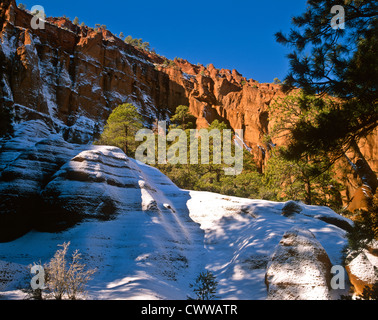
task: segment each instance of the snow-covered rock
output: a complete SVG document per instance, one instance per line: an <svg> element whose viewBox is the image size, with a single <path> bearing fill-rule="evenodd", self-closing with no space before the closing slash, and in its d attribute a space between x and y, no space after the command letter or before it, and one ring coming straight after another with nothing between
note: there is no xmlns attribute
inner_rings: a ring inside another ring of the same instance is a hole
<svg viewBox="0 0 378 320"><path fill-rule="evenodd" d="M286 217L289 217L293 215L294 214L298 214L302 212L302 208L300 203L295 201L291 201L293 200L286 202L282 210L282 214Z"/></svg>
<svg viewBox="0 0 378 320"><path fill-rule="evenodd" d="M95 216L101 218L108 218L114 215L126 202L129 210L139 209L140 205L140 189L138 183L137 170L130 167L129 160L123 152L117 148L111 147L91 146L89 150L83 151L64 164L54 175L51 180L42 191L42 196L43 200L54 208L59 209L63 209L68 215L83 216Z"/></svg>
<svg viewBox="0 0 378 320"><path fill-rule="evenodd" d="M268 287L268 300L326 300L330 299L329 291L330 277L332 264L325 250L310 231L305 229L295 227L285 233L272 257L267 269L266 278L266 283Z"/></svg>
<svg viewBox="0 0 378 320"><path fill-rule="evenodd" d="M221 299L266 299L268 295L265 278L269 261L286 231L297 225L310 229L324 248L333 264L341 264L343 248L347 241L344 230L314 218L300 215L294 219L281 216L283 203L228 197L211 193L180 190L165 176L155 169L130 159L125 163L131 168L135 168L135 189L107 185L108 173L100 173L107 167L85 160L87 168L98 166L102 182L83 184L81 188L71 186L79 181L64 181L60 172L51 182L57 190L66 191L67 205L73 201L75 193L91 195L93 203L101 203L98 197L101 184L116 201L118 212L109 220L90 219L59 233L48 233L33 231L14 241L0 244L0 260L26 266L39 261L44 263L51 259L59 244L70 241L72 250L79 249L89 267L99 268L88 288L90 299L184 299L192 293L189 284L194 282L199 273L207 269L214 273L219 283L218 294ZM86 152L86 158L97 157L107 159L102 154L116 152L113 148L101 148ZM13 299L18 286L29 286L27 281L20 279L1 294ZM155 203L154 210L150 210L142 205L153 198ZM143 195L142 190L148 191L149 196ZM62 172L72 160L62 167ZM121 160L115 158L112 164Z"/></svg>
<svg viewBox="0 0 378 320"><path fill-rule="evenodd" d="M5 241L21 235L24 232L28 231L39 217L41 210L40 193L48 182L50 178L64 163L78 152L84 146L79 146L67 143L62 137L56 134L42 121L31 121L31 122L20 125L13 138L3 142L0 157L2 164L0 171L0 241Z"/></svg>
<svg viewBox="0 0 378 320"><path fill-rule="evenodd" d="M362 250L357 256L350 260L350 261L346 267L347 272L348 270L350 280L354 287L355 294L360 296L367 287L371 287L378 282L378 257L367 250Z"/></svg>
<svg viewBox="0 0 378 320"><path fill-rule="evenodd" d="M243 199L204 192L198 192L190 191L191 199L188 203L191 218L200 224L205 233L205 246L209 258L207 266L219 279L219 291L224 299L256 299L266 299L268 295L265 279L268 265L285 233L294 227L309 230L299 234L303 240L301 246L304 250L306 242L303 238L307 235L310 236L308 242L313 243L314 248L309 248L314 253L326 252L333 265L342 265L342 248L347 244L346 231L338 227L315 218L319 216L336 215L331 209L323 207L309 206L302 204L302 214L286 217L282 215L282 209L286 204L260 200ZM332 296L323 291L316 294L323 299L337 297L346 292L331 292ZM291 274L294 289L296 278L296 271ZM316 295L309 295L302 294L302 299L310 299ZM340 216L340 220L349 221ZM292 266L295 271L296 265ZM319 274L323 269L319 269Z"/></svg>

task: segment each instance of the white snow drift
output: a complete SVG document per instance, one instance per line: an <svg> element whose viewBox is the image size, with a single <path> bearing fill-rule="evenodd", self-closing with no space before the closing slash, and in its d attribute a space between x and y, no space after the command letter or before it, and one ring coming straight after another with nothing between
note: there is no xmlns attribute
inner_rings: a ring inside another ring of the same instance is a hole
<svg viewBox="0 0 378 320"><path fill-rule="evenodd" d="M54 174L43 188L41 194L54 195L68 206L75 206L75 195L87 203L82 207L91 217L67 230L56 234L33 231L14 241L0 244L0 296L5 299L23 299L25 294L19 289L29 287L31 278L27 266L35 262L43 264L52 258L60 243L71 241L70 250L79 249L89 268L98 268L94 278L88 285L88 299L185 299L192 294L189 284L204 270L211 270L219 281L218 296L222 299L267 299L268 293L265 278L273 256L285 233L295 227L311 234L318 247L323 247L332 264L342 264L342 248L347 244L346 231L335 225L326 222L328 217L349 224L350 221L338 215L328 208L300 204L302 210L288 217L282 215L283 203L237 198L212 193L181 190L158 170L126 157L120 149L103 146L85 146L86 150L79 150ZM115 203L115 214L110 220L100 221L90 215L101 205L101 199L109 199ZM337 298L339 293L332 290L319 298ZM315 297L305 290L298 298L303 299ZM7 155L9 162L18 155L14 152ZM44 133L35 142L45 139L48 134ZM30 148L34 141L25 141Z"/></svg>

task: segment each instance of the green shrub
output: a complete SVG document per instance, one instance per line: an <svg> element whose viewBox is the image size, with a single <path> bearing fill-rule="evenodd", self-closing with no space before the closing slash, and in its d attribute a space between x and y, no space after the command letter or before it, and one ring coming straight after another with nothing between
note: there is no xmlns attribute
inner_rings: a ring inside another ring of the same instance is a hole
<svg viewBox="0 0 378 320"><path fill-rule="evenodd" d="M192 288L197 297L198 298L194 299L188 296L189 301L190 300L214 300L218 298L216 294L218 283L215 276L214 276L212 272L208 271L204 272L201 272L197 278L194 284L190 284L190 288Z"/></svg>

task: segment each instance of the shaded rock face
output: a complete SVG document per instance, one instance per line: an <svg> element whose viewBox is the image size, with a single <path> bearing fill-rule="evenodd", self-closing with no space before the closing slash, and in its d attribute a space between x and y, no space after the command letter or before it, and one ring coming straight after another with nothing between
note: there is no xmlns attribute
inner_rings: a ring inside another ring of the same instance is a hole
<svg viewBox="0 0 378 320"><path fill-rule="evenodd" d="M40 193L51 177L69 158L75 155L84 146L74 145L63 140L61 136L52 132L44 122L40 120L32 120L18 125L13 138L0 143L1 148L0 157L2 166L0 172L0 241L4 241L15 236L16 237L29 230L32 224L43 225L44 221L40 219L42 207L41 202Z"/></svg>
<svg viewBox="0 0 378 320"><path fill-rule="evenodd" d="M310 231L304 229L294 228L285 233L282 239L276 249L267 268L266 277L266 282L268 289L268 300L330 300L329 287L332 264L325 250Z"/></svg>
<svg viewBox="0 0 378 320"><path fill-rule="evenodd" d="M33 229L52 232L67 228L86 218L111 219L117 214L118 210L126 211L142 209L142 192L149 187L140 183L143 179L137 166L118 148L86 145L78 145L66 142L61 135L52 132L42 120L25 121L17 126L14 137L1 143L1 149L0 158L2 166L0 173L0 242L9 241Z"/></svg>

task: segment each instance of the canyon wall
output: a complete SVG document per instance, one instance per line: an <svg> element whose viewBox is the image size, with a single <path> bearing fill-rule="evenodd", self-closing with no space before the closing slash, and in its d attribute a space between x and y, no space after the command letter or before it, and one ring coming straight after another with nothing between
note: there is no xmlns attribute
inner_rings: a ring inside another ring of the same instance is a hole
<svg viewBox="0 0 378 320"><path fill-rule="evenodd" d="M188 105L192 114L197 117L197 128L203 128L216 119L224 121L234 129L243 129L246 147L254 154L260 168L264 167L266 151L269 147L264 142L264 137L269 131L270 125L268 107L279 97L283 96L280 85L272 84L261 84L251 79L247 79L235 70L217 69L211 64L207 66L193 64L180 58L166 64L166 59L154 53L141 50L127 44L109 31L102 28L94 29L84 26L75 25L65 18L47 18L44 29L31 29L32 15L25 11L18 9L14 0L1 1L0 24L0 106L10 111L16 123L31 120L43 120L51 130L62 135L66 142L83 144L91 142L101 131L111 111L121 103L133 103L140 111L148 125L152 125L155 121L168 119L178 105ZM341 160L339 176L345 180L347 202L351 200L356 192L363 184L353 171L347 160ZM377 142L378 132L376 132L360 143L360 149L374 171L378 172L378 151ZM353 154L349 154L349 160L355 162L358 158Z"/></svg>

